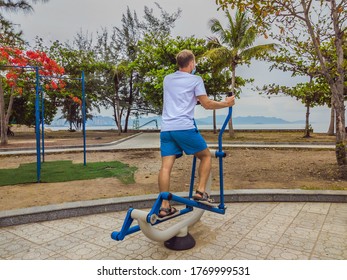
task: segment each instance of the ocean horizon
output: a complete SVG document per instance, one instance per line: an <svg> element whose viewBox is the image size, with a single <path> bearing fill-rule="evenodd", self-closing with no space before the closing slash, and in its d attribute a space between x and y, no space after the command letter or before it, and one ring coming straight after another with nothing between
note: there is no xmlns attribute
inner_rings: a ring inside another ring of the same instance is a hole
<svg viewBox="0 0 347 280"><path fill-rule="evenodd" d="M246 129L244 130L253 129L258 130L264 129L269 130L273 129L276 130L285 129L302 130L305 128L305 124L289 123L284 124L234 124L234 129L236 130L240 129L241 130ZM328 125L324 123L311 123L314 132L319 133L326 133L328 129ZM117 130L116 126L111 125L107 126L90 126L86 125L86 130ZM45 128L50 129L54 131L63 130L68 130L70 126L52 126L46 125ZM202 130L212 130L214 126L210 125L198 125L198 128ZM141 130L153 130L157 129L155 125L147 125L149 126L142 127ZM221 129L221 125L217 125L217 129ZM131 130L134 128L131 126L127 128ZM160 129L160 126L157 127Z"/></svg>

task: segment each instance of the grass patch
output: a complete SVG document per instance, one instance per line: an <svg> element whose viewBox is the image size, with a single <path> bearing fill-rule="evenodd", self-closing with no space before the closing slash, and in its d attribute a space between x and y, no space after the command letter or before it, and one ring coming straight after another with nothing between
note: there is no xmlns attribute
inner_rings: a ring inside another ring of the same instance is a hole
<svg viewBox="0 0 347 280"><path fill-rule="evenodd" d="M72 161L55 161L51 162L46 162L41 164L41 182L47 183L62 182L78 180L86 180L98 178L104 178L117 177L122 183L129 184L135 182L134 173L137 168L117 161L107 162L95 162L89 163L85 166L82 164L73 164ZM37 182L36 163L30 163L28 164L21 164L17 169L0 169L0 186L20 184Z"/></svg>

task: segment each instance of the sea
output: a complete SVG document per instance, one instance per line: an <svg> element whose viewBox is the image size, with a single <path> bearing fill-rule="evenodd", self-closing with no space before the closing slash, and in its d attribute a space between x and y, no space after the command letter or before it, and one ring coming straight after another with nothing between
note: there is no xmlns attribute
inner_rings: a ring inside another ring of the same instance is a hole
<svg viewBox="0 0 347 280"><path fill-rule="evenodd" d="M290 129L297 130L303 130L306 126L303 124L296 124L291 123L287 124L250 124L234 125L234 129L247 130L279 130L283 129L284 130ZM319 133L326 133L328 129L328 124L324 123L311 123L314 132ZM117 130L116 126L86 126L86 130ZM69 126L50 126L46 125L45 128L53 131L64 130L68 130ZM212 125L200 125L197 127L201 130L211 130L213 129ZM147 125L149 126L142 127L140 131L147 130L155 130L158 128L154 125ZM217 126L217 130L221 128L221 126ZM132 129L132 126L129 126L129 129Z"/></svg>

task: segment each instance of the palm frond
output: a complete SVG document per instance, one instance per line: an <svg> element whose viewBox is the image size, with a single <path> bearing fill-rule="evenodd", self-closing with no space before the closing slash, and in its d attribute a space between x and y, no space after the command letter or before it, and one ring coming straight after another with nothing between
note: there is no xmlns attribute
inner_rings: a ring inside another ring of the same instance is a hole
<svg viewBox="0 0 347 280"><path fill-rule="evenodd" d="M276 50L276 44L272 43L273 44L269 44L259 45L245 49L240 53L240 57L244 57L245 59L258 58L265 54L266 53L272 52Z"/></svg>
<svg viewBox="0 0 347 280"><path fill-rule="evenodd" d="M226 43L228 40L228 33L223 27L221 23L218 19L211 19L208 24L212 33L217 35L221 40L222 43Z"/></svg>
<svg viewBox="0 0 347 280"><path fill-rule="evenodd" d="M240 39L239 46L240 49L246 49L252 46L253 45L255 40L257 36L257 32L255 28L251 26L245 31L243 35Z"/></svg>
<svg viewBox="0 0 347 280"><path fill-rule="evenodd" d="M213 67L216 71L220 71L225 68L228 67L228 69L231 65L232 58L232 54L230 50L227 48L223 46L222 46L218 48L211 49L204 54L204 57L208 58L211 62L213 66Z"/></svg>
<svg viewBox="0 0 347 280"><path fill-rule="evenodd" d="M222 26L219 20L213 19L210 22L211 31L216 34L220 41L214 37L209 38L209 44L210 50L207 54L219 68L226 67L236 66L239 64L248 63L251 58L259 58L268 52L274 51L276 44L270 44L257 46L253 46L258 34L255 26L253 26L251 20L247 17L247 13L245 12L236 11L235 17L233 18L229 10L225 10L225 15L228 21L228 24L226 28Z"/></svg>
<svg viewBox="0 0 347 280"><path fill-rule="evenodd" d="M218 48L222 47L222 45L218 39L217 37L207 37L207 48L209 49Z"/></svg>

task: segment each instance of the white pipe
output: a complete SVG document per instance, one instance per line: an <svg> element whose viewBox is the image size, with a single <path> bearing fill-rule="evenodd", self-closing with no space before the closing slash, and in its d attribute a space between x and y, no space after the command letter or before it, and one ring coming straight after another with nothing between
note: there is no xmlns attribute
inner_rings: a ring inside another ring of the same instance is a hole
<svg viewBox="0 0 347 280"><path fill-rule="evenodd" d="M181 236L185 236L188 232L188 228L198 222L203 214L204 210L199 208L195 208L191 214L186 218L168 228L164 230L159 229L147 222L148 212L142 211L143 210L134 209L131 213L131 217L137 220L140 227L142 231L149 239L160 242L162 241L166 241L177 235ZM212 180L211 172L206 187L206 191L209 192L210 190Z"/></svg>
<svg viewBox="0 0 347 280"><path fill-rule="evenodd" d="M131 214L131 217L137 220L142 231L149 239L156 241L165 241L179 234L181 230L194 224L199 221L201 217L205 210L199 209L194 209L193 214L185 219L179 222L164 230L160 230L146 221L148 213L142 210L134 209Z"/></svg>

